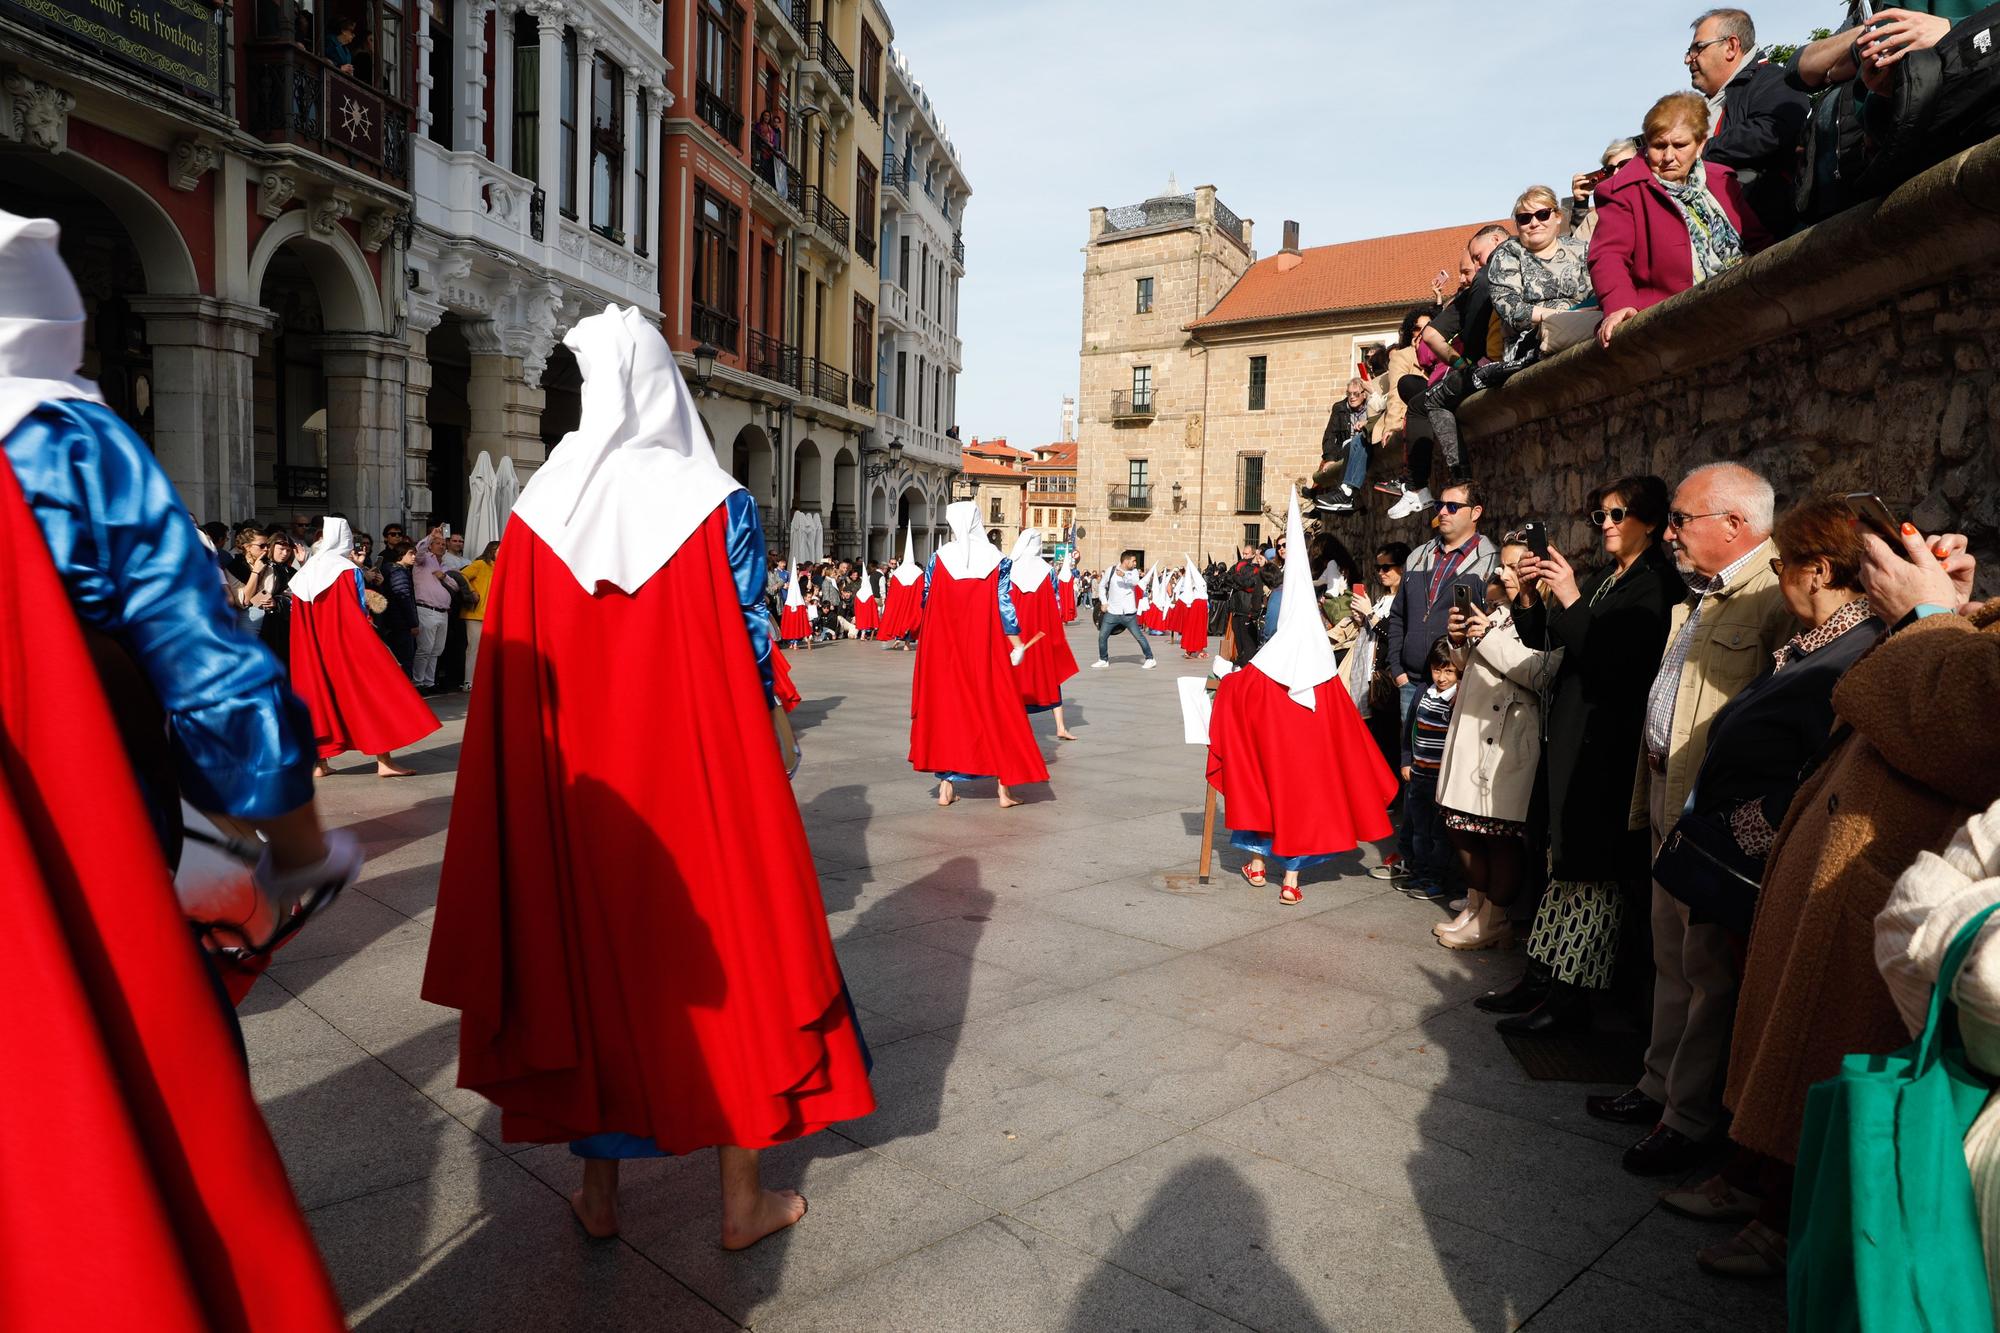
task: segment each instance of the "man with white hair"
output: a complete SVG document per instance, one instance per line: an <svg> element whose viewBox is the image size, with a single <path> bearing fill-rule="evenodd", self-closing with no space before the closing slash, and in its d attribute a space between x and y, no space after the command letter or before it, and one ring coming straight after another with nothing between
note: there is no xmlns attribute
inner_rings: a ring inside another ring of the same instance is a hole
<svg viewBox="0 0 2000 1333"><path fill-rule="evenodd" d="M1678 817L1703 757L1710 726L1721 707L1751 682L1796 628L1772 567L1775 496L1766 479L1736 463L1714 463L1691 471L1674 493L1665 534L1692 594L1674 613L1668 644L1649 697L1631 828L1650 827L1654 854ZM1652 1125L1649 1134L1625 1154L1624 1166L1636 1175L1681 1173L1699 1160L1722 1121L1720 1095L1740 976L1731 940L1722 925L1691 920L1688 908L1655 883L1651 915L1656 972L1651 1040L1640 1085L1618 1096L1587 1098L1590 1115L1617 1122Z"/></svg>

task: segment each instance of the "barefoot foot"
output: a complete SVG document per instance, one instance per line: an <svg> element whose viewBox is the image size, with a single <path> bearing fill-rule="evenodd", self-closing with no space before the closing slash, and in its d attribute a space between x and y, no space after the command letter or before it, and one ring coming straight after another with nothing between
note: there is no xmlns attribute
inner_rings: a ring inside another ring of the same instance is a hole
<svg viewBox="0 0 2000 1333"><path fill-rule="evenodd" d="M948 806L957 800L952 782L940 782L939 786L937 803L942 807Z"/></svg>
<svg viewBox="0 0 2000 1333"><path fill-rule="evenodd" d="M794 1225L805 1216L808 1206L805 1196L792 1190L760 1190L756 1204L742 1217L732 1217L726 1209L721 1230L721 1246L728 1251L744 1250L771 1234Z"/></svg>
<svg viewBox="0 0 2000 1333"><path fill-rule="evenodd" d="M333 776L333 771L329 765L323 762L315 765L314 774L314 778L324 778Z"/></svg>
<svg viewBox="0 0 2000 1333"><path fill-rule="evenodd" d="M1057 739L1065 741L1073 741L1077 739L1075 735L1065 730L1061 730L1056 733Z"/></svg>
<svg viewBox="0 0 2000 1333"><path fill-rule="evenodd" d="M1025 803L1012 795L1003 787L999 787L998 792L998 808L1012 808Z"/></svg>
<svg viewBox="0 0 2000 1333"><path fill-rule="evenodd" d="M615 1237L619 1230L615 1202L597 1203L592 1202L586 1189L580 1188L571 1192L569 1197L572 1210L579 1223L590 1237L601 1240Z"/></svg>
<svg viewBox="0 0 2000 1333"><path fill-rule="evenodd" d="M414 776L416 771L387 760L378 760L377 776L385 778L391 777Z"/></svg>

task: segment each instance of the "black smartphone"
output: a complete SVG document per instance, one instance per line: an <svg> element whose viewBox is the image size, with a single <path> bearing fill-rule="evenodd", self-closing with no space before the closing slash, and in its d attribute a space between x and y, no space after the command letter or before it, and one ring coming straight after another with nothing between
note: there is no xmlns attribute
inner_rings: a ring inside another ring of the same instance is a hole
<svg viewBox="0 0 2000 1333"><path fill-rule="evenodd" d="M1891 550L1909 560L1900 532L1900 526L1879 496L1873 493L1859 492L1846 494L1843 498L1856 522L1882 539Z"/></svg>
<svg viewBox="0 0 2000 1333"><path fill-rule="evenodd" d="M1473 604L1472 591L1469 586L1461 583L1454 585L1453 593L1454 606L1461 614L1469 617L1473 612Z"/></svg>
<svg viewBox="0 0 2000 1333"><path fill-rule="evenodd" d="M1529 520L1521 527L1521 534L1525 543L1538 560L1547 561L1550 553L1549 541L1545 527L1537 520Z"/></svg>

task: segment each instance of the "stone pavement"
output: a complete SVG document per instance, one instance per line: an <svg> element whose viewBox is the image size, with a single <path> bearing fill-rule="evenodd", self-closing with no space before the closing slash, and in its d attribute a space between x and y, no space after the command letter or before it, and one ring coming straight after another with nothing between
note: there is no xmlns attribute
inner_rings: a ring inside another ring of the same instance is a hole
<svg viewBox="0 0 2000 1333"><path fill-rule="evenodd" d="M839 953L876 1057L876 1114L766 1155L770 1181L810 1195L809 1218L745 1255L719 1251L712 1156L627 1164L619 1241L587 1243L564 1202L580 1171L564 1148L502 1144L495 1111L454 1085L456 1015L417 998L458 750L462 696L438 701L448 725L410 758L423 777L386 783L353 756L320 789L331 820L358 830L372 857L363 883L291 945L242 1007L257 1092L354 1324L370 1329L705 1330L1269 1330L1747 1330L1783 1328L1782 1289L1724 1283L1697 1270L1693 1250L1726 1233L1668 1215L1616 1159L1632 1133L1583 1116L1584 1085L1532 1082L1468 1000L1517 971L1520 954L1453 955L1430 940L1435 911L1365 877L1360 854L1309 874L1302 907L1246 887L1226 854L1210 887L1187 884L1199 844L1203 753L1181 743L1173 677L1201 668L1178 658L1142 674L1128 636L1118 636L1115 668L1073 681L1069 723L1082 739L1054 754L1052 788L1003 813L983 783L946 811L904 761L910 656L846 642L795 656L805 761L796 783ZM1087 619L1071 629L1080 662L1095 655Z"/></svg>

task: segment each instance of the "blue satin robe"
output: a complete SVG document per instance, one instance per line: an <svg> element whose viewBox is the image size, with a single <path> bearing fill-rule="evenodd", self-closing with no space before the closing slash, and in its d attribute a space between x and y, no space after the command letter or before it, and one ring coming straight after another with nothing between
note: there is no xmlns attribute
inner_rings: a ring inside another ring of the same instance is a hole
<svg viewBox="0 0 2000 1333"><path fill-rule="evenodd" d="M201 809L253 820L277 816L311 800L315 749L309 715L291 690L286 670L226 605L216 561L203 544L183 503L148 448L110 408L80 399L42 405L0 442L29 503L81 623L115 638L139 665L165 712L181 795ZM147 792L156 819L179 817L175 792Z"/></svg>

